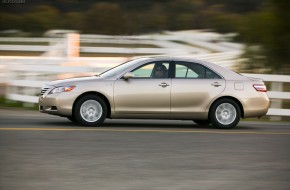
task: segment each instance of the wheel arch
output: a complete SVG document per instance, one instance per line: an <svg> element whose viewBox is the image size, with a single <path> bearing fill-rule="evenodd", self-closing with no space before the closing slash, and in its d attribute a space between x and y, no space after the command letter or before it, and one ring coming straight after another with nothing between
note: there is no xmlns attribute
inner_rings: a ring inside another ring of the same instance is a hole
<svg viewBox="0 0 290 190"><path fill-rule="evenodd" d="M214 103L222 99L230 99L236 102L238 105L240 109L241 113L241 117L244 118L244 111L242 103L236 98L231 96L224 96L220 97L213 101L210 106L208 112L208 117L209 119L210 109L211 111L213 104L214 106Z"/></svg>
<svg viewBox="0 0 290 190"><path fill-rule="evenodd" d="M101 93L94 91L88 91L90 92L86 92L78 96L75 100L73 104L72 110L76 109L75 108L76 102L81 98L87 95L95 95L103 99L107 107L107 114L106 118L110 118L111 114L111 105L107 97Z"/></svg>

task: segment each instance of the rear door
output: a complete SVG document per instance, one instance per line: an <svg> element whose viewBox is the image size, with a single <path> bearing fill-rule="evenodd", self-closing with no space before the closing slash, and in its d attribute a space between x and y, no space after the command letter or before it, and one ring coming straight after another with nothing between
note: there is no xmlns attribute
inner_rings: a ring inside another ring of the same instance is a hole
<svg viewBox="0 0 290 190"><path fill-rule="evenodd" d="M187 62L175 62L174 67L174 76L172 80L171 97L171 114L182 114L195 117L203 114L208 106L212 100L222 92L225 88L225 80L213 71L206 67L202 65L197 63Z"/></svg>

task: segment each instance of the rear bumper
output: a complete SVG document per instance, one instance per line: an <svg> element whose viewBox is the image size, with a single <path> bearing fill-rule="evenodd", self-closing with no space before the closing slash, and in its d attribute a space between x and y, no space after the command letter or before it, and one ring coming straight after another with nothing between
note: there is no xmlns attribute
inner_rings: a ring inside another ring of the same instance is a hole
<svg viewBox="0 0 290 190"><path fill-rule="evenodd" d="M244 99L242 99L242 101L244 112L244 118L257 117L265 116L268 111L270 104L269 98L268 97L266 93L261 92L258 97L254 98Z"/></svg>

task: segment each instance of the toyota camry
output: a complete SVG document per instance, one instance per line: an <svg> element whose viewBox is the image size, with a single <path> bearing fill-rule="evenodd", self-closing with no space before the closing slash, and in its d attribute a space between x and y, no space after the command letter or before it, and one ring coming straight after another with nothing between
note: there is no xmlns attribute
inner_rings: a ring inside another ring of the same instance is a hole
<svg viewBox="0 0 290 190"><path fill-rule="evenodd" d="M265 115L268 111L269 103L266 86L261 79L251 78L241 75L233 71L215 64L203 61L187 58L158 57L152 58L141 58L132 60L117 66L99 75L93 76L53 81L43 86L41 90L41 94L39 98L39 108L40 112L66 117L70 120L78 123L84 126L100 126L106 118L131 119L160 119L193 120L196 124L206 125L210 124L217 128L228 129L235 127L242 118L260 117Z"/></svg>

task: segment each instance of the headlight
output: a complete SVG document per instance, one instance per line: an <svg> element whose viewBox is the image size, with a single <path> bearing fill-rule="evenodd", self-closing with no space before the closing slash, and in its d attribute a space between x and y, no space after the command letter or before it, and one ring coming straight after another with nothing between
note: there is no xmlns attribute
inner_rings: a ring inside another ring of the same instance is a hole
<svg viewBox="0 0 290 190"><path fill-rule="evenodd" d="M75 87L76 86L59 86L61 87L57 87L53 89L48 93L51 94L64 92L68 92L72 91Z"/></svg>

